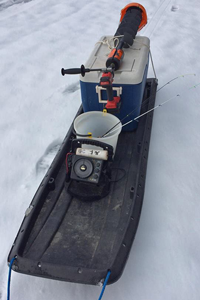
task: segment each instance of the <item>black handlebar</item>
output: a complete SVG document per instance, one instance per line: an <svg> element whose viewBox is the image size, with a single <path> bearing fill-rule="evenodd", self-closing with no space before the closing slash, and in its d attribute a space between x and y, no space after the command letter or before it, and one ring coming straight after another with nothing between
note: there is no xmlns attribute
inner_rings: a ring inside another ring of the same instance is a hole
<svg viewBox="0 0 200 300"><path fill-rule="evenodd" d="M76 68L66 69L62 68L61 71L61 73L63 76L67 74L80 74L84 77L86 72L90 72L91 70L87 68L84 67L84 65L81 65L81 68Z"/></svg>
<svg viewBox="0 0 200 300"><path fill-rule="evenodd" d="M81 74L84 78L85 74L86 73L94 71L107 72L113 71L112 70L112 68L103 68L93 69L85 68L84 65L81 65L81 68L74 68L66 69L62 68L61 71L61 73L63 76L67 74L75 75L76 74Z"/></svg>
<svg viewBox="0 0 200 300"><path fill-rule="evenodd" d="M81 72L81 68L77 68L67 69L62 68L61 71L61 73L63 76L67 74L80 74Z"/></svg>

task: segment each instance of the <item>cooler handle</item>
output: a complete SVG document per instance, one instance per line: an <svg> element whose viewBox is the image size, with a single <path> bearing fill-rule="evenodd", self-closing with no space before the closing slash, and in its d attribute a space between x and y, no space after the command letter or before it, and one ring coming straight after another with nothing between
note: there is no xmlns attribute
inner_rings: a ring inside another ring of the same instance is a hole
<svg viewBox="0 0 200 300"><path fill-rule="evenodd" d="M107 103L107 100L103 100L102 97L102 90L103 90L107 91L105 90L107 89L97 85L96 88L96 92L98 95L98 99L99 103ZM122 87L112 87L113 91L116 91L117 93L117 97L121 97L120 96L122 93Z"/></svg>

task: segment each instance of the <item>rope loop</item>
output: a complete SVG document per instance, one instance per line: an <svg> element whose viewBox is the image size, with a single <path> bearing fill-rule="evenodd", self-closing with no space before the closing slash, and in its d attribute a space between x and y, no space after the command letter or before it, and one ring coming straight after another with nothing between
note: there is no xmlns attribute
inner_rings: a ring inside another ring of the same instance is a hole
<svg viewBox="0 0 200 300"><path fill-rule="evenodd" d="M15 255L15 258L14 256L10 262L9 267L8 279L7 290L7 300L11 299L10 298L10 289L11 277L11 273L13 264L17 257Z"/></svg>
<svg viewBox="0 0 200 300"><path fill-rule="evenodd" d="M110 276L111 272L112 271L108 270L106 277L104 281L104 282L101 293L98 300L101 300L106 287L108 281Z"/></svg>

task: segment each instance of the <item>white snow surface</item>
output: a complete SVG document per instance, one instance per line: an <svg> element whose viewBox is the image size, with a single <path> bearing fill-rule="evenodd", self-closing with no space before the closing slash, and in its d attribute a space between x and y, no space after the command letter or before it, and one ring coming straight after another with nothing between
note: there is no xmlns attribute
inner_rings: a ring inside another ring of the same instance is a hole
<svg viewBox="0 0 200 300"><path fill-rule="evenodd" d="M103 299L116 300L126 299L131 300L196 300L200 298L200 161L199 157L200 135L200 86L192 87L200 83L200 4L199 0L150 0L144 0L140 3L146 8L148 16L148 24L139 34L149 37L151 41L151 49L160 87L175 77L186 74L197 74L178 78L159 91L157 95L156 105L174 96L181 95L155 111L154 118L143 207L139 226L125 270L118 282L106 288ZM7 257L24 215L38 186L63 140L81 102L78 76L60 76L60 68L78 67L87 60L95 44L101 36L114 34L117 28L121 10L129 1L102 0L98 2L93 0L78 1L46 0L0 0L0 150L0 196L0 299L6 299L7 277L8 272ZM86 300L98 299L101 289L97 287L56 281L29 276L12 272L11 295L12 300L38 299L43 300L63 299ZM149 69L149 77L153 76L152 68Z"/></svg>

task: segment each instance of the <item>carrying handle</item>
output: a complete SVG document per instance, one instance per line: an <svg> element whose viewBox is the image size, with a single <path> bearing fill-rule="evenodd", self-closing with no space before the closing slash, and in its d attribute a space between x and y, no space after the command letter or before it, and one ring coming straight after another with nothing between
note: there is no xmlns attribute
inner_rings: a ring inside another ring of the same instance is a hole
<svg viewBox="0 0 200 300"><path fill-rule="evenodd" d="M96 146L108 151L108 160L112 160L113 152L113 147L110 145L106 143L98 141L99 140L89 139L74 139L72 142L72 152L75 153L76 149L81 147L84 144L89 145Z"/></svg>
<svg viewBox="0 0 200 300"><path fill-rule="evenodd" d="M138 3L131 3L127 5L121 10L121 15L120 22L119 26L115 34L115 36L124 35L126 35L124 42L128 44L128 45L132 45L134 40L137 33L137 31L141 30L147 23L147 16L145 8L140 4Z"/></svg>
<svg viewBox="0 0 200 300"><path fill-rule="evenodd" d="M63 76L67 74L73 75L74 74L80 74L84 77L86 72L90 72L91 70L87 68L84 67L84 65L81 65L81 68L76 68L66 69L62 68L61 71L61 73Z"/></svg>
<svg viewBox="0 0 200 300"><path fill-rule="evenodd" d="M121 16L120 23L116 32L114 36L117 38L115 43L114 44L115 48L111 51L106 62L106 68L110 67L115 71L117 71L120 67L121 61L124 57L124 53L123 48L127 48L132 45L138 30L140 30L147 22L147 17L145 8L141 5L137 3L129 3L121 12Z"/></svg>
<svg viewBox="0 0 200 300"><path fill-rule="evenodd" d="M84 77L85 75L85 73L91 72L95 72L100 71L100 72L104 71L109 72L113 70L110 68L101 68L93 69L85 68L84 64L83 66L82 64L80 68L72 68L66 69L62 68L61 71L61 73L63 76L67 74L69 75L73 75L80 74Z"/></svg>

